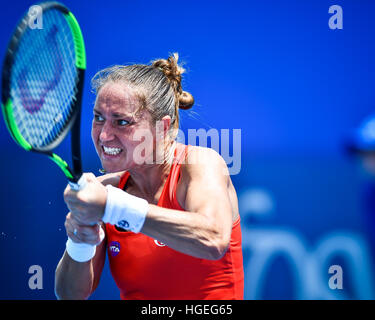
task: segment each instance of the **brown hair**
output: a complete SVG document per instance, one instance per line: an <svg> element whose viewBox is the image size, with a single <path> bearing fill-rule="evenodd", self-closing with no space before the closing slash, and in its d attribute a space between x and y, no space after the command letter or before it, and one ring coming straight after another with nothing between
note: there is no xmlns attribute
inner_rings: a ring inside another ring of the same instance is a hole
<svg viewBox="0 0 375 320"><path fill-rule="evenodd" d="M194 104L194 98L189 92L183 91L181 83L182 79L182 74L186 71L178 63L179 53L174 53L166 59L158 59L151 62L151 65L135 64L126 66L118 65L107 68L100 71L92 78L91 83L93 90L97 94L104 84L110 81L118 82L119 81L129 85L134 91L141 103L141 108L146 108L150 113L155 122L167 115L171 116L171 129L178 129L179 125L179 109L190 109Z"/></svg>

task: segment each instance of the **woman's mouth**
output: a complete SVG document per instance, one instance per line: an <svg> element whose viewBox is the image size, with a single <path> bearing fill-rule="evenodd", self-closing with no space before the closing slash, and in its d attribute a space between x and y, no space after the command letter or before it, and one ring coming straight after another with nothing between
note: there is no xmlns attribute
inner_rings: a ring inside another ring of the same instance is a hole
<svg viewBox="0 0 375 320"><path fill-rule="evenodd" d="M102 146L102 149L104 153L104 155L111 156L116 156L120 154L123 150L121 148L111 147Z"/></svg>

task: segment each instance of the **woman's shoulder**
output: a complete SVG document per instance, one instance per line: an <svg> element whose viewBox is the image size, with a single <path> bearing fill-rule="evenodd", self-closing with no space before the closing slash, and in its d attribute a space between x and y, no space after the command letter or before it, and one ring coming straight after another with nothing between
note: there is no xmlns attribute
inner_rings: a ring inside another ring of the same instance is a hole
<svg viewBox="0 0 375 320"><path fill-rule="evenodd" d="M182 207L186 209L186 198L189 191L193 193L196 197L202 195L203 190L214 190L218 188L229 188L231 185L230 177L227 165L222 156L218 152L213 149L199 146L189 146L189 150L184 164L181 164L179 183L177 189L177 198Z"/></svg>
<svg viewBox="0 0 375 320"><path fill-rule="evenodd" d="M188 145L186 157L184 162L181 166L181 170L186 173L192 172L207 171L207 168L210 168L212 170L227 170L227 166L225 161L221 155L214 149L205 147Z"/></svg>
<svg viewBox="0 0 375 320"><path fill-rule="evenodd" d="M224 164L225 162L222 156L215 150L211 148L199 146L196 146L188 145L187 153L185 163L195 165L195 164L202 165L210 165L213 163L212 162Z"/></svg>

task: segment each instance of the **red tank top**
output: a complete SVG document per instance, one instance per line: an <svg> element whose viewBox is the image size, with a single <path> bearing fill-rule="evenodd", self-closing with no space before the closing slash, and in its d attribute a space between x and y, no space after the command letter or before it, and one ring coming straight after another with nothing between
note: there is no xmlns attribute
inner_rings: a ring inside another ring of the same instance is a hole
<svg viewBox="0 0 375 320"><path fill-rule="evenodd" d="M242 257L240 217L233 224L230 245L224 256L220 259L215 261L193 257L179 252L141 233L136 234L129 231L120 231L110 224L106 224L107 249L111 273L120 291L121 299L170 300L222 300L243 299L244 284L243 261ZM158 206L185 211L179 204L176 197L177 184L179 177L181 162L186 156L187 146L177 144L174 161L158 202ZM130 174L126 171L120 179L119 188L124 189Z"/></svg>

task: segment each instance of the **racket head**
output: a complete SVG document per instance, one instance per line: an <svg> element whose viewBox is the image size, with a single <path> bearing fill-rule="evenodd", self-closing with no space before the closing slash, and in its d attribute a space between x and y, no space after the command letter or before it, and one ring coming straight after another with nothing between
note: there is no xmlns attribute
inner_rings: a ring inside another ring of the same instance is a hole
<svg viewBox="0 0 375 320"><path fill-rule="evenodd" d="M86 59L84 43L80 28L73 14L63 5L57 2L45 2L37 5L42 9L42 29L31 28L29 14L25 13L12 34L7 50L2 69L2 109L5 122L11 135L16 142L26 150L46 153L51 155L51 151L59 145L72 127L76 119L80 114Z"/></svg>

